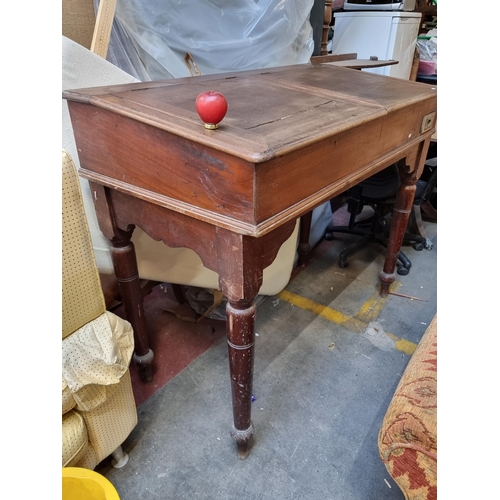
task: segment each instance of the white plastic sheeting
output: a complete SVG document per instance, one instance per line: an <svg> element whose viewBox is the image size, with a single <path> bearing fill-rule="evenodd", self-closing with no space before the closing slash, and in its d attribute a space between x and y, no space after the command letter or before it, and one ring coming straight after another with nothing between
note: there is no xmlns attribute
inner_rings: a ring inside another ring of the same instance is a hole
<svg viewBox="0 0 500 500"><path fill-rule="evenodd" d="M158 80L190 76L200 73L209 74L305 63L309 61L314 49L313 32L308 18L315 0L118 0L107 59L115 65L142 81ZM193 60L190 64L185 61L189 54ZM93 0L96 11L100 0Z"/></svg>

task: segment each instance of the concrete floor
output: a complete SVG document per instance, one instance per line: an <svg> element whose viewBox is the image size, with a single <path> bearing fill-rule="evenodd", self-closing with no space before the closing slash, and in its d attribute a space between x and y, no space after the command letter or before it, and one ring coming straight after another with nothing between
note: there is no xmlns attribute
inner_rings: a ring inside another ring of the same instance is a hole
<svg viewBox="0 0 500 500"><path fill-rule="evenodd" d="M207 320L212 327L192 333L193 325L158 307L147 309L151 328L191 329L190 335L211 336L210 345L198 353L161 387L155 387L138 408L139 423L123 446L131 459L123 469L113 469L107 459L96 468L114 484L122 500L177 499L220 499L401 500L405 497L388 474L378 454L377 436L384 415L393 393L414 349L437 310L437 223L425 223L427 235L433 242L435 248L418 252L406 245L403 249L414 265L407 276L398 276L392 291L399 294L383 299L378 298L378 274L383 265L384 249L374 244L352 257L347 268L338 268L337 257L348 237L339 235L331 242L323 240L313 251L305 266L297 269L285 290L278 296L265 298L258 307L252 419L255 427L255 443L247 460L238 460L235 445L229 435L232 418L227 352L223 321ZM156 353L157 358L168 364L170 352ZM168 289L164 297L173 296Z"/></svg>

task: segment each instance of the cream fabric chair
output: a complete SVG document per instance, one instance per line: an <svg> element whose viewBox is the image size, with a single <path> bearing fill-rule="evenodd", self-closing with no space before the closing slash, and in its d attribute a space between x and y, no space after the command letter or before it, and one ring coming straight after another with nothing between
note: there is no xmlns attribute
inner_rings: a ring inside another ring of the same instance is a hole
<svg viewBox="0 0 500 500"><path fill-rule="evenodd" d="M129 457L122 452L121 445L137 424L137 412L130 379L129 366L134 347L133 332L131 324L106 310L83 204L77 172L70 156L63 149L62 154L63 261L62 278L63 291L62 320L62 466L82 467L91 469L112 453L115 467L124 466Z"/></svg>

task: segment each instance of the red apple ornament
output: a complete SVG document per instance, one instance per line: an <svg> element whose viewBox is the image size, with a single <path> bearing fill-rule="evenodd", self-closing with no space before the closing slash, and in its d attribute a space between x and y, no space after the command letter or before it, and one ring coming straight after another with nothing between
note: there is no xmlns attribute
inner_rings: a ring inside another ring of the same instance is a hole
<svg viewBox="0 0 500 500"><path fill-rule="evenodd" d="M204 123L206 129L217 129L219 124L226 114L228 107L227 101L223 94L210 90L212 91L205 91L199 94L196 99L196 109L200 117Z"/></svg>

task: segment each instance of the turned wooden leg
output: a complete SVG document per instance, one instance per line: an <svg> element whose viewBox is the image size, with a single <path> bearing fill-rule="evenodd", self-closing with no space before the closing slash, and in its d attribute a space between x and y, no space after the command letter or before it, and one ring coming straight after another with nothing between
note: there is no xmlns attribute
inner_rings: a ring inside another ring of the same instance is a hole
<svg viewBox="0 0 500 500"><path fill-rule="evenodd" d="M251 420L251 407L253 375L256 308L255 299L262 283L263 267L262 240L239 235L223 229L217 228L217 244L219 267L219 282L222 290L227 299L226 314L227 320L226 324L233 411L233 424L230 433L237 446L238 457L244 460L247 456L253 441L254 429Z"/></svg>
<svg viewBox="0 0 500 500"><path fill-rule="evenodd" d="M296 221L292 220L259 238L237 234L222 228L216 228L216 241L219 281L221 289L228 301L226 308L227 323L226 323L233 410L233 425L230 433L237 445L238 458L246 458L253 443L254 429L251 418L256 309L255 299L262 284L263 270L273 262L282 244L292 233L295 227Z"/></svg>
<svg viewBox="0 0 500 500"><path fill-rule="evenodd" d="M118 240L116 239L112 240L111 254L115 273L127 318L132 325L134 332L134 336L135 348L133 358L134 362L139 366L141 378L144 382L150 382L152 379L154 354L150 348L147 333L146 323L143 306L143 302L137 266L134 244L130 241L131 231L129 237Z"/></svg>
<svg viewBox="0 0 500 500"><path fill-rule="evenodd" d="M237 445L238 458L245 459L248 455L254 430L251 420L251 408L254 356L255 328L256 306L254 301L250 303L232 303L228 302L226 307L228 347L234 423L230 433Z"/></svg>
<svg viewBox="0 0 500 500"><path fill-rule="evenodd" d="M305 263L304 259L306 255L310 252L310 244L309 244L311 224L312 220L312 210L302 216L300 220L300 230L298 251L299 259L299 264L302 265Z"/></svg>
<svg viewBox="0 0 500 500"><path fill-rule="evenodd" d="M187 302L182 288L182 285L176 284L171 284L174 295L178 303L179 304L181 305Z"/></svg>
<svg viewBox="0 0 500 500"><path fill-rule="evenodd" d="M134 330L134 340L135 346L133 359L140 369L141 379L145 382L152 381L152 365L154 356L149 344L143 307L143 299L138 272L135 249L131 239L135 226L131 225L125 229L120 229L116 224L116 217L109 199L109 190L100 184L89 182L93 195L93 199L100 228L102 232L111 243L111 254L116 278L127 318Z"/></svg>
<svg viewBox="0 0 500 500"><path fill-rule="evenodd" d="M383 269L379 275L381 281L380 296L385 298L388 294L390 286L395 280L395 268L410 216L416 190L416 183L421 172L421 168L408 172L405 158L397 163L398 165L401 183L398 190L393 213L389 237Z"/></svg>
<svg viewBox="0 0 500 500"><path fill-rule="evenodd" d="M428 200L421 204L421 210L424 212L428 219L429 219L433 222L437 222L437 211Z"/></svg>
<svg viewBox="0 0 500 500"><path fill-rule="evenodd" d="M421 214L421 207L418 205L412 205L412 207L409 219L408 228L412 234L415 234L422 237L427 238Z"/></svg>

